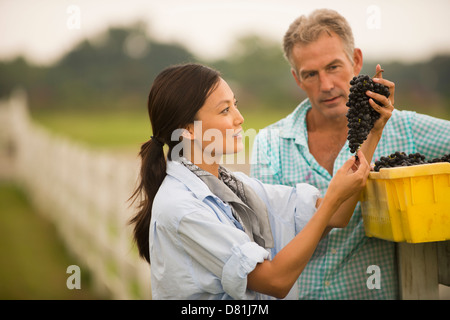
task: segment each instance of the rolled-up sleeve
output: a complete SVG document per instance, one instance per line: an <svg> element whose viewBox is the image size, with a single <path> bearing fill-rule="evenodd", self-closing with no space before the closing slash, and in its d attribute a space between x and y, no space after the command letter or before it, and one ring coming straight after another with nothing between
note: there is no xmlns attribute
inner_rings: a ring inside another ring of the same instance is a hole
<svg viewBox="0 0 450 320"><path fill-rule="evenodd" d="M269 257L268 251L258 245L254 242L248 242L232 248L232 253L230 257L223 267L222 280L222 284L225 291L226 292L235 299L248 299L247 280L247 275L254 270L257 264L262 262Z"/></svg>
<svg viewBox="0 0 450 320"><path fill-rule="evenodd" d="M223 290L225 292L234 299L254 299L254 293L247 289L247 275L255 268L257 264L262 262L269 257L269 252L255 243L241 230L230 224L221 222L212 212L207 210L190 213L184 216L181 220L178 227L178 233L181 245L186 252L193 260L193 268L198 269L197 285L202 286L205 291L213 293L217 293ZM215 279L208 279L204 277L215 277ZM202 273L201 269L210 271Z"/></svg>

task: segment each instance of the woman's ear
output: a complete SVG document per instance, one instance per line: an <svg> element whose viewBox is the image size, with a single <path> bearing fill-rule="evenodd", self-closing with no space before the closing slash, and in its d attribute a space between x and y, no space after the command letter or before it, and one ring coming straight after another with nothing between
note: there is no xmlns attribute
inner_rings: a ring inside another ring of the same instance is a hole
<svg viewBox="0 0 450 320"><path fill-rule="evenodd" d="M193 140L195 139L194 132L194 124L190 124L185 128L181 130L183 130L181 136L185 139L189 140Z"/></svg>

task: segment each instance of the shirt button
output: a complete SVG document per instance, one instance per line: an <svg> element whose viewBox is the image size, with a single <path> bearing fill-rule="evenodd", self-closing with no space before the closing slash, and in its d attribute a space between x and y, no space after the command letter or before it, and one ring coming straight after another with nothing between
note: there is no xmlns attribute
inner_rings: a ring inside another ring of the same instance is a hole
<svg viewBox="0 0 450 320"><path fill-rule="evenodd" d="M329 287L331 283L329 282L331 281L325 281L324 283L326 287Z"/></svg>
<svg viewBox="0 0 450 320"><path fill-rule="evenodd" d="M333 248L332 250L331 248L331 253L334 254L338 253L337 252L337 250Z"/></svg>

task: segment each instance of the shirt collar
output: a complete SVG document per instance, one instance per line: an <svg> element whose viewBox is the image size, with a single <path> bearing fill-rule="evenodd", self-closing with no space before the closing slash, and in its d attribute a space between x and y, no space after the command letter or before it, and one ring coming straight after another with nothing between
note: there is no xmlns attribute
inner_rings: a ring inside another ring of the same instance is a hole
<svg viewBox="0 0 450 320"><path fill-rule="evenodd" d="M184 165L177 161L167 160L166 174L178 180L182 183L191 191L192 191L197 198L203 201L206 197L211 196L215 197L206 184L187 168Z"/></svg>
<svg viewBox="0 0 450 320"><path fill-rule="evenodd" d="M311 104L309 100L310 99L306 99L300 103L294 111L285 118L282 124L279 128L279 136L282 138L291 139L295 139L295 143L305 146L308 146L308 142L306 120L306 116L307 112L311 109Z"/></svg>

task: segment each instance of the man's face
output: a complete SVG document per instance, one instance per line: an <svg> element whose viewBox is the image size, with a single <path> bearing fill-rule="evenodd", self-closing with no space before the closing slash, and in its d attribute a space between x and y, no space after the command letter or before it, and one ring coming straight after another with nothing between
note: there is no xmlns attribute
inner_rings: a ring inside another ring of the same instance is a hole
<svg viewBox="0 0 450 320"><path fill-rule="evenodd" d="M334 33L329 34L324 32L316 41L306 45L295 45L292 51L292 54L297 70L292 72L296 81L300 88L306 92L314 109L327 119L339 118L346 115L347 109L346 104L348 97L350 87L349 83L353 76L358 75L362 65L362 55L360 49L355 49L353 58L355 63L351 62L345 52L341 39Z"/></svg>

